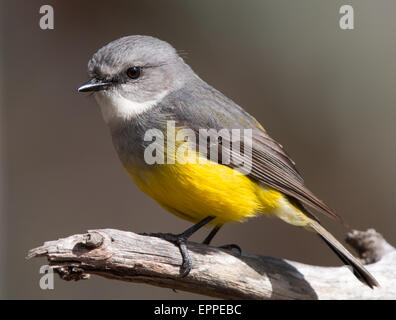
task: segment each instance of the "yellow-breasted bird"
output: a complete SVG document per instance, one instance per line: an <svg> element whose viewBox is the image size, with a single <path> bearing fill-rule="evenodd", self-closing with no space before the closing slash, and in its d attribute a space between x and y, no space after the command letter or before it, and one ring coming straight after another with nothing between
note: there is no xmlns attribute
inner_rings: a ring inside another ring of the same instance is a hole
<svg viewBox="0 0 396 320"><path fill-rule="evenodd" d="M164 208L179 217L196 224L181 234L153 234L172 242L179 247L183 258L183 276L188 274L192 266L185 243L194 232L205 225L210 224L215 226L203 243L208 244L223 224L230 222L240 222L260 214L274 215L286 222L317 233L345 264L351 266L356 277L370 287L377 286L377 281L350 252L327 231L321 225L312 212L319 212L336 219L341 220L331 209L307 189L292 160L278 143L272 139L260 124L237 104L199 78L168 43L149 36L128 36L111 42L93 55L88 65L90 80L79 88L80 92L93 91L104 118L110 129L113 142L122 163L130 176L140 189L154 199ZM214 145L218 151L212 152Z"/></svg>

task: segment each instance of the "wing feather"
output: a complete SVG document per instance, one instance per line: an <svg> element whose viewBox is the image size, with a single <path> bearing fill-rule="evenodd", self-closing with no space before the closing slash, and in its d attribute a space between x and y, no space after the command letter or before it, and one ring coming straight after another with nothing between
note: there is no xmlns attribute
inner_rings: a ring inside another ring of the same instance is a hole
<svg viewBox="0 0 396 320"><path fill-rule="evenodd" d="M276 143L268 134L257 133L253 135L252 147L244 145L242 141L238 141L243 147L236 151L231 147L226 151L229 155L230 162L229 166L237 169L241 167L241 163L244 162L241 172L244 166L250 168L250 172L245 172L249 177L259 182L269 186L301 202L303 205L322 213L341 222L342 220L339 216L322 201L319 199L305 186L302 178L296 169L294 163L284 150L281 145ZM242 156L247 154L251 154L251 158Z"/></svg>

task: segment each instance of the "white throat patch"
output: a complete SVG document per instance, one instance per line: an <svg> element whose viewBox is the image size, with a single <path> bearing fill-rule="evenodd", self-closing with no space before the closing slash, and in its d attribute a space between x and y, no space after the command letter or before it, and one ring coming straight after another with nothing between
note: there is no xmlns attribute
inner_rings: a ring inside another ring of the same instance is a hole
<svg viewBox="0 0 396 320"><path fill-rule="evenodd" d="M127 99L118 93L114 91L108 93L106 92L98 92L94 94L95 98L101 109L102 114L104 119L107 124L112 121L123 120L127 120L133 118L154 106L168 93L165 92L156 99L141 103L132 101Z"/></svg>

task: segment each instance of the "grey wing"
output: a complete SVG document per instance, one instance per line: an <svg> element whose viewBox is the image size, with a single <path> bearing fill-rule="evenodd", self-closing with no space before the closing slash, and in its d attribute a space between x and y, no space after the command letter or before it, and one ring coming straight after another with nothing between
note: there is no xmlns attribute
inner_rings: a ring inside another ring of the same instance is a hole
<svg viewBox="0 0 396 320"><path fill-rule="evenodd" d="M239 168L241 161L248 161L248 166L251 170L245 173L252 179L271 187L287 195L294 204L303 209L312 217L317 219L307 208L311 208L341 222L341 218L337 215L323 202L319 199L305 186L302 178L295 167L295 163L285 151L282 146L273 139L267 133L255 119L239 106L216 90L210 87L203 90L210 90L210 94L206 95L206 99L202 99L204 91L198 95L194 92L190 93L185 97L178 96L176 100L167 103L177 110L168 110L172 118L176 121L178 125L188 127L194 130L199 134L199 129L252 129L252 141L251 146L243 145L243 138L239 143L240 148L236 149L232 147L235 143L225 143L219 140L219 160L224 153L228 153L230 162L221 164L234 168ZM241 157L239 149L247 151L252 157ZM207 152L208 157L211 152Z"/></svg>
<svg viewBox="0 0 396 320"><path fill-rule="evenodd" d="M339 216L322 201L315 196L304 184L303 180L297 171L294 163L288 155L284 152L282 146L277 144L266 132L253 134L252 146L245 146L241 149L246 154L251 154L251 159L248 157L241 157L241 152L236 152L230 148L229 150L231 162L230 165L233 166L233 162L239 163L242 161L250 161L247 167L252 169L246 174L253 179L271 187L298 201L291 201L306 212L309 207L341 222L342 220ZM316 218L310 211L309 212L312 216ZM236 158L236 161L231 160Z"/></svg>

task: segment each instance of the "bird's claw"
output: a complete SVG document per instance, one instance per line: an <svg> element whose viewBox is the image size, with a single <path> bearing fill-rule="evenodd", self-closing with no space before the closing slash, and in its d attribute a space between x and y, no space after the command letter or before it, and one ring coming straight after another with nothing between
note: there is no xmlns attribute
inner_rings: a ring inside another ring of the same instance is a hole
<svg viewBox="0 0 396 320"><path fill-rule="evenodd" d="M156 237L167 241L172 243L179 248L180 252L182 256L182 263L180 271L181 273L180 277L183 278L187 276L190 272L192 268L192 262L188 252L187 246L186 244L187 240L184 236L183 234L160 233L140 233L140 235Z"/></svg>
<svg viewBox="0 0 396 320"><path fill-rule="evenodd" d="M217 247L225 250L227 250L231 251L235 249L236 250L237 250L239 255L242 255L242 251L240 247L241 246L239 246L235 244L226 244L228 245L224 245Z"/></svg>

